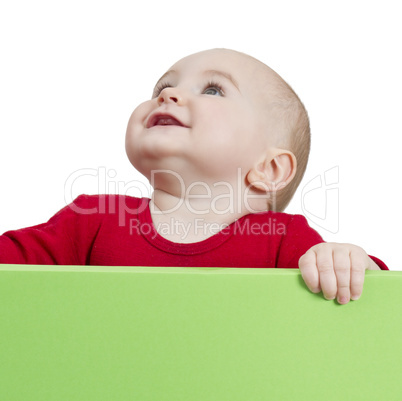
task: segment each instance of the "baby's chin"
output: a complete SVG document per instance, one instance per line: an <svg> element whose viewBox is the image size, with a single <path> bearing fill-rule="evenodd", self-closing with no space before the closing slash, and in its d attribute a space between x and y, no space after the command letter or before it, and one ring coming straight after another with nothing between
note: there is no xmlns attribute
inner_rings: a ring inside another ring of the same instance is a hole
<svg viewBox="0 0 402 401"><path fill-rule="evenodd" d="M169 153L169 149L162 149L153 147L149 148L144 147L142 149L126 147L126 152L129 160L133 167L151 181L152 177L156 174L160 174L164 172L168 174L175 175L179 181L186 170L189 170L184 157L179 157L177 153L172 150Z"/></svg>

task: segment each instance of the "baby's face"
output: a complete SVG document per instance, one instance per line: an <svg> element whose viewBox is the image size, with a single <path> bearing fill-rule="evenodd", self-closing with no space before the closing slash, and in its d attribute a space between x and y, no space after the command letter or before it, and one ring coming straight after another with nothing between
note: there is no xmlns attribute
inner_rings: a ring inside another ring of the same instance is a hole
<svg viewBox="0 0 402 401"><path fill-rule="evenodd" d="M171 169L187 180L204 178L212 181L227 180L237 176L238 168L242 168L241 175L245 176L261 156L266 153L269 143L264 126L264 109L261 105L263 96L261 82L262 67L253 59L234 51L214 49L191 55L174 64L162 77L156 85L152 99L141 104L134 110L128 125L126 139L126 151L133 166L149 178L152 170L159 169Z"/></svg>

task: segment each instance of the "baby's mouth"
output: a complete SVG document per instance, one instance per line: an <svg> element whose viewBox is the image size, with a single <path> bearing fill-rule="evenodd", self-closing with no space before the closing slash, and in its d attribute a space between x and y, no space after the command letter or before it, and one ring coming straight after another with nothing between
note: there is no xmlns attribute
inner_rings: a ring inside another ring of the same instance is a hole
<svg viewBox="0 0 402 401"><path fill-rule="evenodd" d="M174 117L168 114L156 114L150 118L147 124L147 128L150 128L156 126L179 126L184 127L186 126Z"/></svg>

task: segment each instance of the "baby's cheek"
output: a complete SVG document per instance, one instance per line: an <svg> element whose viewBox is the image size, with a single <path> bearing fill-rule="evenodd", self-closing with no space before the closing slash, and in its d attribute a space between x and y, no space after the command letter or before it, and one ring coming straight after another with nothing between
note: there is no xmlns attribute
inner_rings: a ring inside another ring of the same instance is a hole
<svg viewBox="0 0 402 401"><path fill-rule="evenodd" d="M135 160L136 157L135 152L135 148L134 144L135 144L134 136L131 129L130 128L130 123L129 126L127 129L127 131L125 141L125 147L126 153L131 163Z"/></svg>
<svg viewBox="0 0 402 401"><path fill-rule="evenodd" d="M154 108L152 105L152 101L147 101L142 103L138 106L135 109L132 113L129 120L129 126L131 122L136 123L140 123L144 126L145 126L145 122L150 113L152 112Z"/></svg>
<svg viewBox="0 0 402 401"><path fill-rule="evenodd" d="M147 118L153 109L151 106L149 100L139 105L132 113L129 119L126 132L126 148L127 146L127 141L129 141L141 133L141 131L145 130L145 126Z"/></svg>
<svg viewBox="0 0 402 401"><path fill-rule="evenodd" d="M143 131L145 128L142 122L141 114L139 112L138 107L131 115L128 123L126 133L125 144L126 152L130 160L134 157L135 149L135 144L139 135L142 129Z"/></svg>

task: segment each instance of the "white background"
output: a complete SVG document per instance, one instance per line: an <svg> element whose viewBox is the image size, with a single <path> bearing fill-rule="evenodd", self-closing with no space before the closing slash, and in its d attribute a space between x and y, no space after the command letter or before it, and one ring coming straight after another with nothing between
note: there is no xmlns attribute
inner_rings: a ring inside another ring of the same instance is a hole
<svg viewBox="0 0 402 401"><path fill-rule="evenodd" d="M294 88L308 109L312 128L312 150L306 175L287 212L308 214L312 224L327 241L348 242L362 246L368 253L380 257L393 269L402 270L399 254L401 218L399 214L400 195L399 160L402 131L401 114L402 72L400 8L397 1L269 1L223 2L204 0L197 3L180 1L28 1L2 2L0 9L1 67L0 82L0 186L0 232L45 222L72 198L81 193L112 193L116 192L146 196L151 194L126 189L134 186L133 180L147 181L129 164L124 147L125 128L132 110L141 102L150 97L155 82L174 62L188 54L214 47L232 48L252 55L272 67ZM322 177L322 188L311 192L302 200L302 191L311 180L317 180ZM71 191L65 191L69 176L82 169L87 174L101 173L75 179ZM325 192L324 172L330 170L328 177L332 191ZM102 171L116 177L100 178Z"/></svg>

